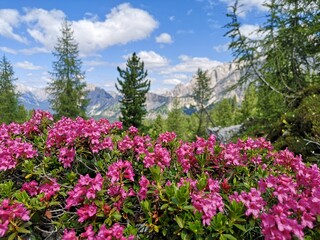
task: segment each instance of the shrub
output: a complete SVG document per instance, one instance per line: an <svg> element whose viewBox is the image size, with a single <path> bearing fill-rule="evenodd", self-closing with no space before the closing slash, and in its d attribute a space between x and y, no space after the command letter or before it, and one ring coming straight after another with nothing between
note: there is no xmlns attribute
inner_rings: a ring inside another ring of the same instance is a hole
<svg viewBox="0 0 320 240"><path fill-rule="evenodd" d="M300 156L295 156L288 150L274 151L272 145L263 138L239 140L235 143L218 144L212 135L208 139L198 138L193 142L179 141L174 133L166 132L153 139L145 135L140 135L138 129L131 127L126 131L122 131L122 124L118 122L111 124L106 119L92 120L62 118L59 122L53 122L52 117L49 113L36 111L30 121L20 124L0 125L0 238L7 239L71 239L202 239L295 239L320 239L320 172L318 166L304 163Z"/></svg>

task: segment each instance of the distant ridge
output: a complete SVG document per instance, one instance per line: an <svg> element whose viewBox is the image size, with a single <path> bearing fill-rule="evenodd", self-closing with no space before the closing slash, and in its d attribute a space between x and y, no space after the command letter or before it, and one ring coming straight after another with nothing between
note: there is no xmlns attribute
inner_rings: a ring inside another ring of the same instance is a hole
<svg viewBox="0 0 320 240"><path fill-rule="evenodd" d="M158 114L165 115L171 110L174 98L178 98L182 108L183 107L189 107L195 104L191 96L194 87L196 83L196 79L194 77L186 84L178 84L171 90L157 93L149 92L147 95L146 107L148 112L147 118L155 118ZM210 86L212 90L212 97L209 104L213 104L220 101L225 98L236 97L238 101L242 101L244 93L243 89L236 89L226 93L227 88L228 89L239 81L240 77L240 73L235 63L226 63L212 68L207 71L211 79ZM88 97L90 101L87 111L88 116L98 119L101 118L107 118L111 121L115 121L118 119L120 112L120 107L119 100L121 96L113 92L108 93L107 91L91 84L88 87ZM20 102L29 110L34 109L51 110L48 100L48 95L44 88L34 88L19 84L17 84L17 90L20 94Z"/></svg>

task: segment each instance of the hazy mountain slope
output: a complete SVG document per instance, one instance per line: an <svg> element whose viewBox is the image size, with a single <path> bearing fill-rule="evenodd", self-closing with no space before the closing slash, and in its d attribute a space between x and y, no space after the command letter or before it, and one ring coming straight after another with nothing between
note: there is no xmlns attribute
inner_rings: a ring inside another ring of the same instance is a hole
<svg viewBox="0 0 320 240"><path fill-rule="evenodd" d="M162 94L158 94L150 92L147 95L146 107L148 111L147 118L155 118L157 114L166 115L168 111L172 108L173 100L178 97L181 106L188 107L195 104L191 96L194 87L196 83L196 79L192 78L190 82L186 84L180 84L174 87L173 89ZM210 86L212 90L212 96L210 104L222 100L223 98L236 96L239 101L243 98L244 91L240 89L233 90L229 92L224 92L229 88L236 83L240 78L240 73L237 69L235 64L226 63L208 70L208 73L211 79ZM87 109L88 116L96 118L107 118L111 121L114 121L118 119L120 112L120 107L119 100L121 96L114 93L108 93L103 89L89 84L88 89L88 98L91 100ZM21 93L20 101L28 110L35 109L50 110L48 99L48 95L43 88L33 88L21 85L17 85L17 90Z"/></svg>

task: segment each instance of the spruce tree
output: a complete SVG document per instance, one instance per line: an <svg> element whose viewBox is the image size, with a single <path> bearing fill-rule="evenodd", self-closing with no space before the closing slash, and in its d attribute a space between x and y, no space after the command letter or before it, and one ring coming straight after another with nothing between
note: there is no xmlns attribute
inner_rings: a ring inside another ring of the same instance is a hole
<svg viewBox="0 0 320 240"><path fill-rule="evenodd" d="M197 71L196 76L196 82L195 86L193 90L193 98L196 104L197 110L196 116L198 117L199 121L198 128L196 134L201 137L205 137L207 135L207 131L206 130L209 124L209 121L212 121L206 109L209 102L212 94L212 90L210 87L210 82L211 80L209 76L208 77L208 72L203 70L199 68Z"/></svg>
<svg viewBox="0 0 320 240"><path fill-rule="evenodd" d="M128 129L131 125L138 128L142 128L142 122L143 118L147 113L145 104L146 100L146 95L150 88L150 80L146 80L147 72L144 68L144 62L140 60L141 59L134 52L131 57L127 61L126 65L126 69L124 70L117 66L118 73L119 71L120 78L117 78L118 83L115 84L116 88L122 95L122 97L120 101L121 105L120 109L121 113L120 119L123 123L124 128Z"/></svg>
<svg viewBox="0 0 320 240"><path fill-rule="evenodd" d="M15 91L15 87L12 82L15 81L13 67L4 55L0 61L0 123L4 123L8 124L14 121L21 122L25 120L26 116L26 111L24 107L18 103L18 99L19 95Z"/></svg>
<svg viewBox="0 0 320 240"><path fill-rule="evenodd" d="M51 104L51 108L55 111L55 117L59 119L63 116L74 118L78 116L86 117L86 108L89 102L86 98L87 94L86 89L85 91L86 84L84 80L84 73L81 69L82 62L79 58L78 44L76 42L73 36L73 31L71 27L71 24L66 21L62 24L61 35L57 41L53 55L57 59L53 63L53 70L50 74L52 80L47 88L49 95L49 100Z"/></svg>

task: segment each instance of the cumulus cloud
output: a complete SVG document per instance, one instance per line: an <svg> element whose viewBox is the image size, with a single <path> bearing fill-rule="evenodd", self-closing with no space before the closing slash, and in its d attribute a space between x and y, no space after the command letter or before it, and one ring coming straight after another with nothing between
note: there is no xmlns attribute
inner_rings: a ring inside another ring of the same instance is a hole
<svg viewBox="0 0 320 240"><path fill-rule="evenodd" d="M80 53L86 55L94 55L95 52L109 47L115 45L122 44L143 39L148 37L154 29L158 27L158 22L147 12L141 9L132 7L129 3L124 3L119 5L111 10L105 17L104 21L99 21L97 17L87 12L82 20L72 21L72 27L75 39L79 45ZM8 37L24 43L28 42L25 38L18 35L12 30L20 24L25 24L27 29L27 33L37 42L43 45L47 50L52 51L56 45L57 39L61 34L61 24L67 18L63 11L55 9L49 11L44 9L30 8L26 8L21 16L18 11L11 9L4 9L0 10L0 35Z"/></svg>
<svg viewBox="0 0 320 240"><path fill-rule="evenodd" d="M0 35L1 35L8 38L13 39L22 43L27 43L27 39L26 38L14 33L14 28L18 26L20 21L20 16L18 11L13 9L0 9Z"/></svg>
<svg viewBox="0 0 320 240"><path fill-rule="evenodd" d="M202 57L191 57L186 55L183 55L179 56L180 63L177 64L173 66L169 67L165 69L160 72L161 74L180 73L192 73L196 72L198 68L204 69L208 69L222 64L222 62L208 59L210 58Z"/></svg>
<svg viewBox="0 0 320 240"><path fill-rule="evenodd" d="M145 68L148 70L152 70L154 69L163 67L168 66L169 62L169 60L153 51L141 51L137 53L137 55L140 59L140 60L144 62ZM128 54L130 55L124 55L123 58L124 59L126 60L132 56L132 54ZM123 66L125 65L124 63Z"/></svg>
<svg viewBox="0 0 320 240"><path fill-rule="evenodd" d="M27 25L27 31L33 39L40 43L49 50L53 50L57 40L57 38L60 34L61 25L63 21L64 21L66 17L64 13L60 10L52 10L48 11L43 9L25 9L25 15L21 17Z"/></svg>
<svg viewBox="0 0 320 240"><path fill-rule="evenodd" d="M166 84L171 85L176 85L182 83L182 81L178 79L172 78L174 79L165 79L162 81Z"/></svg>
<svg viewBox="0 0 320 240"><path fill-rule="evenodd" d="M118 44L125 44L129 42L143 39L148 37L154 29L158 27L158 22L147 12L137 8L133 8L129 3L124 3L112 9L111 13L107 14L104 21L92 21L88 19L73 22L73 26L75 37L79 43L79 48L83 53L88 54Z"/></svg>
<svg viewBox="0 0 320 240"><path fill-rule="evenodd" d="M41 66L37 66L32 63L27 61L22 61L24 62L18 62L14 65L17 67L20 68L27 70L39 70L43 68Z"/></svg>
<svg viewBox="0 0 320 240"><path fill-rule="evenodd" d="M159 43L169 44L173 42L171 35L167 33L164 33L160 34L160 35L156 37L156 42Z"/></svg>
<svg viewBox="0 0 320 240"><path fill-rule="evenodd" d="M239 29L242 35L254 40L263 38L264 36L260 33L258 32L259 28L259 25L257 25L245 24L241 26L240 29Z"/></svg>

